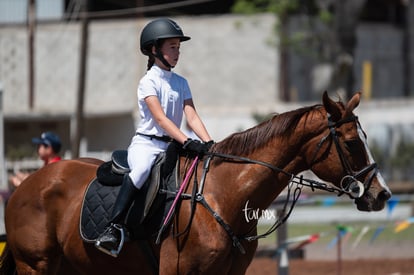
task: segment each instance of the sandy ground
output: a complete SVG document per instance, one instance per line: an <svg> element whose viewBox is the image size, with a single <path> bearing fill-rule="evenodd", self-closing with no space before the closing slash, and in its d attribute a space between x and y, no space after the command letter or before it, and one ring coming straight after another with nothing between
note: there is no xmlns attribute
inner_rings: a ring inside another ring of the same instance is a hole
<svg viewBox="0 0 414 275"><path fill-rule="evenodd" d="M311 244L305 247L304 255L304 259L292 259L288 261L287 274L292 275L317 275L372 275L414 275L414 241L399 243L387 243L361 244L354 249L351 246L342 248L340 255L340 262L338 259L338 248L327 249L326 245L316 244ZM249 275L273 275L278 274L277 258L267 257L256 257L250 266L246 274Z"/></svg>
<svg viewBox="0 0 414 275"><path fill-rule="evenodd" d="M351 260L343 260L338 267L337 261L309 260L293 260L289 262L288 271L289 275L414 275L414 258L410 259L373 259ZM273 275L278 274L277 264L275 259L267 258L256 258L252 263L247 271L246 275Z"/></svg>

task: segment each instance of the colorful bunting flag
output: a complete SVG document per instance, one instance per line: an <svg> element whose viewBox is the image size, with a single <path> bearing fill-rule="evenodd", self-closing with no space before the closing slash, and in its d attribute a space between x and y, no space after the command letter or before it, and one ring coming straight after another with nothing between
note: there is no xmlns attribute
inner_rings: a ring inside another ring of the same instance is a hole
<svg viewBox="0 0 414 275"><path fill-rule="evenodd" d="M399 199L397 198L393 198L387 201L387 203L388 208L387 209L387 215L388 219L390 218L396 206L399 202Z"/></svg>
<svg viewBox="0 0 414 275"><path fill-rule="evenodd" d="M298 245L293 248L295 249L300 249L307 245L316 241L320 238L321 234L317 233L319 234L308 235L308 238L299 243Z"/></svg>
<svg viewBox="0 0 414 275"><path fill-rule="evenodd" d="M410 226L410 222L408 220L404 220L404 221L398 223L394 230L395 233L398 233L406 229Z"/></svg>
<svg viewBox="0 0 414 275"><path fill-rule="evenodd" d="M372 244L384 230L385 228L385 226L379 226L376 230L371 238L370 243Z"/></svg>
<svg viewBox="0 0 414 275"><path fill-rule="evenodd" d="M322 206L327 207L334 205L336 203L337 199L336 197L326 197L328 198L324 198L322 202Z"/></svg>
<svg viewBox="0 0 414 275"><path fill-rule="evenodd" d="M361 230L354 242L352 246L352 249L355 249L362 239L365 234L369 231L370 227L368 226L364 226Z"/></svg>
<svg viewBox="0 0 414 275"><path fill-rule="evenodd" d="M292 245L292 249L301 249L307 245L315 242L320 239L323 235L327 235L326 231L309 235L306 235L288 239L284 243L279 246L278 251L280 255L288 250L288 246ZM349 226L341 225L336 225L337 232L336 236L327 244L327 249L330 249L337 245L338 241L341 240L344 244L350 239L353 232L354 232L354 228ZM365 235L371 230L370 226L364 225L360 230L356 238L352 244L352 249L354 249L358 246ZM397 233L407 229L410 225L414 223L414 216L407 219L396 224L394 228L394 232ZM400 199L394 197L387 202L387 219L390 219L396 207L399 203ZM374 242L385 229L385 228L390 226L388 222L388 225L381 225L376 228L369 242L370 244L374 243ZM338 199L332 197L328 197L320 200L321 206L328 207L334 205ZM331 232L327 234L333 234Z"/></svg>
<svg viewBox="0 0 414 275"><path fill-rule="evenodd" d="M341 225L337 225L338 233L336 237L334 237L332 241L327 245L327 249L331 249L332 248L338 243L339 239L341 239L346 235L352 231L352 228L350 227L345 226Z"/></svg>
<svg viewBox="0 0 414 275"><path fill-rule="evenodd" d="M408 218L408 219L401 222L397 223L397 225L394 230L395 233L398 233L406 229L413 223L414 223L414 217L410 217L412 218Z"/></svg>

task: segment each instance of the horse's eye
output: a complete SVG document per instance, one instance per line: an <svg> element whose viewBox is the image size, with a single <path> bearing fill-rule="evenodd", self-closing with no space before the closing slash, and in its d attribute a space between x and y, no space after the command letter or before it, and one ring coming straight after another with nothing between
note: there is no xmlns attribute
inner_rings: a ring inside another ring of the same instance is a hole
<svg viewBox="0 0 414 275"><path fill-rule="evenodd" d="M351 140L347 140L343 143L345 143L345 147L351 154L355 154L360 153L363 148L361 143L359 139L353 139Z"/></svg>

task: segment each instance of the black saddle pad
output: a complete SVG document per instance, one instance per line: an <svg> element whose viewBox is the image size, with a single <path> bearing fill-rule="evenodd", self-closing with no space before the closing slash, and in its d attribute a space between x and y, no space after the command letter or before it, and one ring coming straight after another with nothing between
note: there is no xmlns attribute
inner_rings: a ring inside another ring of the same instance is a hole
<svg viewBox="0 0 414 275"><path fill-rule="evenodd" d="M147 192L150 186L153 187L152 179L148 180L137 194L128 212L126 219L126 223L130 233L130 239L146 239L151 236L156 235L161 227L165 217L173 202L177 188L176 179L176 169L174 169L167 174L161 177L159 188L156 192L156 196L148 212L143 220ZM109 185L101 183L96 177L89 185L85 194L80 217L80 233L83 240L87 242L95 242L99 235L105 230L109 223L114 203L121 187L120 185Z"/></svg>
<svg viewBox="0 0 414 275"><path fill-rule="evenodd" d="M149 236L157 235L170 208L175 197L177 189L177 176L178 156L182 147L172 142L166 151L158 156L152 168L151 175L142 188L138 191L128 212L125 221L130 234L130 240L139 239L148 239ZM126 162L127 152L123 151L120 157L116 157L111 161L100 166L97 171L97 177L89 185L85 193L80 218L80 233L83 240L87 242L94 242L104 231L109 224L113 206L120 189L123 176L119 171L115 173L111 167L119 165L117 161ZM121 172L126 173L125 167Z"/></svg>
<svg viewBox="0 0 414 275"><path fill-rule="evenodd" d="M84 241L90 242L94 242L99 235L104 231L109 222L110 216L112 212L113 206L121 186L108 186L102 184L95 178L88 186L82 207L80 229L81 236Z"/></svg>

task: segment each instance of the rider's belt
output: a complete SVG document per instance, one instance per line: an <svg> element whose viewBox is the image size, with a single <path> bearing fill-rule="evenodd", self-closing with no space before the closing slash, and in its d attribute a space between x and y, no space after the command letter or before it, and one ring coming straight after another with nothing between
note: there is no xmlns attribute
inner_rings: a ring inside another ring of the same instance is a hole
<svg viewBox="0 0 414 275"><path fill-rule="evenodd" d="M161 136L151 135L140 133L137 132L135 135L138 135L147 137L151 139L151 140L153 139L165 142L172 142L173 140L174 139L168 136Z"/></svg>

